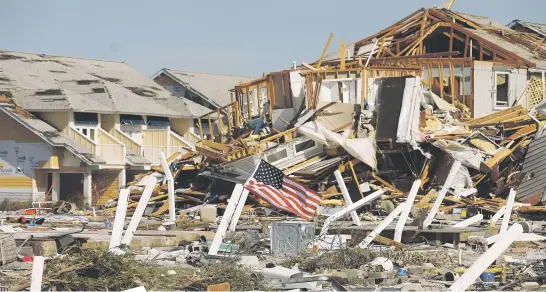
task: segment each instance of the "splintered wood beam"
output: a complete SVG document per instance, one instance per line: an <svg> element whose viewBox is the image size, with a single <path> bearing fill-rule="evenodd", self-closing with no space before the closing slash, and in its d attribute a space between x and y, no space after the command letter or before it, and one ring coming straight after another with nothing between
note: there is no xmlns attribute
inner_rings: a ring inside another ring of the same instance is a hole
<svg viewBox="0 0 546 292"><path fill-rule="evenodd" d="M466 35L465 41L464 52L464 56L462 56L466 58L468 55L469 41L470 39L468 35Z"/></svg>
<svg viewBox="0 0 546 292"><path fill-rule="evenodd" d="M453 44L454 32L453 28L450 28L450 32L449 47L449 52L452 52L453 50Z"/></svg>
<svg viewBox="0 0 546 292"><path fill-rule="evenodd" d="M302 65L303 66L310 70L314 72L319 70L317 70L317 69L306 63L302 61L301 63Z"/></svg>
<svg viewBox="0 0 546 292"><path fill-rule="evenodd" d="M355 47L365 44L370 41L391 31L400 25L410 20L420 17L422 15L421 14L426 10L422 8L415 11L401 20L386 28L378 32L359 41L355 42Z"/></svg>
<svg viewBox="0 0 546 292"><path fill-rule="evenodd" d="M330 33L328 40L324 48L321 56L316 66L317 69L320 69L322 63L327 52L329 46L332 40L334 34L332 33Z"/></svg>
<svg viewBox="0 0 546 292"><path fill-rule="evenodd" d="M450 0L450 2L446 5L445 9L447 10L450 10L453 5L455 1L456 0Z"/></svg>
<svg viewBox="0 0 546 292"><path fill-rule="evenodd" d="M452 105L455 105L457 98L455 95L455 76L453 63L450 62L449 64L450 78L450 92L452 100Z"/></svg>
<svg viewBox="0 0 546 292"><path fill-rule="evenodd" d="M397 188L393 185L384 180L378 176L374 173L372 173L372 177L386 186L392 190L399 193L403 193L402 191Z"/></svg>
<svg viewBox="0 0 546 292"><path fill-rule="evenodd" d="M425 11L422 20L420 30L420 38L423 38L425 28L427 24L427 19L428 11ZM423 54L423 44L421 41L419 47L420 47L419 52L421 54Z"/></svg>
<svg viewBox="0 0 546 292"><path fill-rule="evenodd" d="M464 42L466 41L465 38L461 37L462 36L453 35L453 38L462 42ZM478 49L480 47L480 43L478 42L472 44L472 48ZM489 56L493 56L494 54L492 52L486 51L484 49L483 53L489 55ZM451 36L449 33L445 32L443 34L448 37L452 37Z"/></svg>
<svg viewBox="0 0 546 292"><path fill-rule="evenodd" d="M438 63L439 77L440 95L441 99L443 99L443 97L444 89L443 91L444 85L444 68L442 63L440 62Z"/></svg>
<svg viewBox="0 0 546 292"><path fill-rule="evenodd" d="M432 25L422 36L409 46L404 49L399 53L396 55L399 56L409 51L410 53L427 37L439 27L442 26L444 26L445 25L441 23L437 23L433 25Z"/></svg>
<svg viewBox="0 0 546 292"><path fill-rule="evenodd" d="M340 40L340 69L345 69L346 64L345 63L346 59L345 50L345 45L343 41L344 40Z"/></svg>

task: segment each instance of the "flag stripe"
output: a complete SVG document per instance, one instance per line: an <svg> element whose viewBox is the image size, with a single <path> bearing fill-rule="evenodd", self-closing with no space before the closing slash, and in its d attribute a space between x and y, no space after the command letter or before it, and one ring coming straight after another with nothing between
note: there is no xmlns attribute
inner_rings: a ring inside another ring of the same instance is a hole
<svg viewBox="0 0 546 292"><path fill-rule="evenodd" d="M270 197L275 198L275 201L281 200L283 204L282 205L287 207L294 212L300 214L304 214L308 216L314 215L314 209L307 209L301 202L296 199L291 195L283 194L283 192L275 189L267 185L258 183L258 184L253 185L258 187L258 189L262 194Z"/></svg>
<svg viewBox="0 0 546 292"><path fill-rule="evenodd" d="M288 185L301 192L302 193L306 194L309 196L304 196L304 198L309 200L314 203L316 203L316 207L320 203L320 199L321 199L316 192L301 185L288 178L285 177L283 181Z"/></svg>
<svg viewBox="0 0 546 292"><path fill-rule="evenodd" d="M314 210L318 206L318 202L316 203L309 197L307 197L303 194L287 185L283 185L283 187L282 189L289 193L289 194L293 196L297 199L301 201L306 205L311 205L315 207Z"/></svg>

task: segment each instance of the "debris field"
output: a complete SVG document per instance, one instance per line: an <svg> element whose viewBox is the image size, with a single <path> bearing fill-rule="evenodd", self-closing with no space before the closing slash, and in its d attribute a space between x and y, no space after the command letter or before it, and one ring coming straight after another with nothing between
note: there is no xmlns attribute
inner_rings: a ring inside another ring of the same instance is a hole
<svg viewBox="0 0 546 292"><path fill-rule="evenodd" d="M331 34L320 59L233 86L230 103L197 118L200 142L168 157L162 152L158 154L161 163L135 175L116 197L83 209L70 201L2 213L0 286L9 290L110 290L125 291L168 290L246 291L251 290L329 290L342 291L390 288L394 291L546 290L546 193L546 171L542 169L546 138L544 124L546 117L544 75L525 76L519 89L512 92L503 85L514 84L511 68L538 68L546 57L545 46L532 33L486 25L478 19L446 9L421 9L385 30L347 46L342 40L338 51L328 55L332 38ZM497 46L495 38L509 43L533 56ZM483 77L477 68L489 62L490 76ZM485 79L495 83L493 104L480 101L493 99ZM501 66L503 74L490 71ZM504 101L501 90L510 91Z"/></svg>

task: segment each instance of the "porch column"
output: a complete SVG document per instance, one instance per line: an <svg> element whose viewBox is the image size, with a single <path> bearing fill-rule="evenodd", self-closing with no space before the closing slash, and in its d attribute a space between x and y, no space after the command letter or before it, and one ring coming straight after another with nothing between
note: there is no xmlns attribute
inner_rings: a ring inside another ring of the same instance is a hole
<svg viewBox="0 0 546 292"><path fill-rule="evenodd" d="M126 169L122 169L118 175L118 189L120 189L125 188L126 184Z"/></svg>
<svg viewBox="0 0 546 292"><path fill-rule="evenodd" d="M53 185L51 193L52 195L52 202L55 203L59 201L60 197L60 173L58 172L53 172L52 175L52 183Z"/></svg>
<svg viewBox="0 0 546 292"><path fill-rule="evenodd" d="M92 206L92 174L90 170L88 170L88 172L83 174L83 193L85 201L89 206Z"/></svg>

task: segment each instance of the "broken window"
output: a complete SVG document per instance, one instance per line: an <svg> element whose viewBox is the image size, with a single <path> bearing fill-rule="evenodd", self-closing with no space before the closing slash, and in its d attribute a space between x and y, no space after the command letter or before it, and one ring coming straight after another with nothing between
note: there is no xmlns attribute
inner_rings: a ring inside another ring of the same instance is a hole
<svg viewBox="0 0 546 292"><path fill-rule="evenodd" d="M312 140L307 140L309 141L300 142L302 143L295 144L295 152L298 153L308 149L312 148L316 146L316 142Z"/></svg>
<svg viewBox="0 0 546 292"><path fill-rule="evenodd" d="M98 117L97 113L91 113L75 112L74 115L74 123L77 125L98 125Z"/></svg>
<svg viewBox="0 0 546 292"><path fill-rule="evenodd" d="M120 116L120 123L126 125L144 125L146 124L142 116L138 115L122 114Z"/></svg>
<svg viewBox="0 0 546 292"><path fill-rule="evenodd" d="M501 73L497 72L496 74L495 72L495 95L494 93L495 101L495 107L508 107L509 99L509 74L507 73Z"/></svg>
<svg viewBox="0 0 546 292"><path fill-rule="evenodd" d="M160 126L158 127L172 126L168 117L152 116L147 116L147 125L152 126Z"/></svg>

